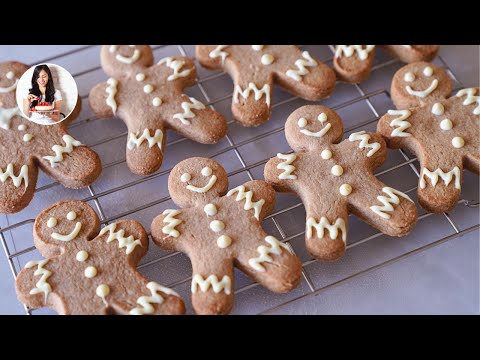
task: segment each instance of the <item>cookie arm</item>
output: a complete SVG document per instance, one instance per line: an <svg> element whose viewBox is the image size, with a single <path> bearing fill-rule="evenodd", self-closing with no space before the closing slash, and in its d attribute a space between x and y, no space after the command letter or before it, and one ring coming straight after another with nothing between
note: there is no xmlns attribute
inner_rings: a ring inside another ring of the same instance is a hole
<svg viewBox="0 0 480 360"><path fill-rule="evenodd" d="M118 84L112 79L109 84L106 82L98 84L90 91L89 96L89 103L91 108L97 117L102 118L110 118L114 116L114 111L116 112L118 103L115 100Z"/></svg>
<svg viewBox="0 0 480 360"><path fill-rule="evenodd" d="M300 155L295 153L290 155L279 154L275 157L270 159L265 166L264 171L264 179L270 184L279 192L296 192L298 179L295 173L296 169L295 162Z"/></svg>
<svg viewBox="0 0 480 360"><path fill-rule="evenodd" d="M32 161L28 161L26 164L19 161L0 165L0 213L6 214L10 214L18 212L26 207L30 202L33 197L35 190L38 173L37 167L33 163Z"/></svg>
<svg viewBox="0 0 480 360"><path fill-rule="evenodd" d="M151 234L153 242L158 246L164 250L169 250L184 251L183 244L185 240L184 239L190 235L185 220L189 217L183 214L183 210L175 210L167 209L162 214L157 216L153 221L151 227Z"/></svg>
<svg viewBox="0 0 480 360"><path fill-rule="evenodd" d="M222 45L197 45L195 50L196 54L196 58L202 66L208 69L213 70L220 70L223 68L224 60L228 55L222 49ZM216 50L214 49L219 49L215 53L211 53Z"/></svg>

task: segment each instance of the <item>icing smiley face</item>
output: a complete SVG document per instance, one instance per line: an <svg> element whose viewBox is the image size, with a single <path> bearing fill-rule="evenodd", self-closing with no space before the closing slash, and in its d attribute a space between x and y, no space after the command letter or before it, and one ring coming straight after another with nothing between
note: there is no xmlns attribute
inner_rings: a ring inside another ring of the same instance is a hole
<svg viewBox="0 0 480 360"><path fill-rule="evenodd" d="M74 227L69 234L65 234L54 232L50 235L55 240L67 242L73 240L77 237L80 232L82 228L82 223L79 221L77 221ZM53 229L58 225L58 219L52 216L48 219L47 223L47 227ZM73 222L77 217L76 212L70 210L66 216L67 221Z"/></svg>
<svg viewBox="0 0 480 360"><path fill-rule="evenodd" d="M101 52L102 67L105 64L110 63L114 64L114 70L107 72L110 76L121 75L119 74L125 75L125 72L134 67L152 66L154 61L152 54L148 45L107 45L102 47Z"/></svg>
<svg viewBox="0 0 480 360"><path fill-rule="evenodd" d="M209 191L215 184L217 180L217 176L213 174L212 175L213 171L210 167L204 167L201 171L201 175L207 178L209 177L208 183L204 186L202 187L198 187L187 183L192 179L192 177L190 173L185 173L181 175L180 181L188 184L186 188L191 191L199 193L205 193Z"/></svg>

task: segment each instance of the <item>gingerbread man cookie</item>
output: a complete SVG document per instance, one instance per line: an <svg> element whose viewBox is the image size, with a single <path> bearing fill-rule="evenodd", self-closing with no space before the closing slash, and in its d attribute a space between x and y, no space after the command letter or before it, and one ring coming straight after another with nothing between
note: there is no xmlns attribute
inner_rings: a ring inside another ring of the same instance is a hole
<svg viewBox="0 0 480 360"><path fill-rule="evenodd" d="M395 75L392 82L392 99L396 106L403 110L391 110L379 120L377 131L385 137L389 148L406 148L416 155L420 163L420 173L418 191L419 202L426 210L436 213L448 211L455 207L460 197L463 172L463 167L479 175L480 161L480 93L479 88L462 89L455 95L448 98L452 88L452 83L444 69L428 63L421 62L408 65L400 69Z"/></svg>
<svg viewBox="0 0 480 360"><path fill-rule="evenodd" d="M294 95L310 101L317 101L330 95L334 89L336 80L334 71L318 60L313 58L307 51L301 51L297 46L291 45L201 45L196 47L196 56L198 60L204 67L214 70L223 69L229 73L234 82L234 88L232 110L234 117L245 126L258 126L270 118L272 109L271 102L274 81Z"/></svg>
<svg viewBox="0 0 480 360"><path fill-rule="evenodd" d="M81 201L61 201L42 211L37 218L34 225L34 235L35 245L46 259L38 261L30 261L18 275L16 282L17 297L31 308L49 306L61 314L183 314L185 310L183 302L175 292L154 282L150 282L136 270L137 264L146 253L148 248L148 237L142 225L136 221L124 220L108 225L100 231L100 223L97 215L89 205Z"/></svg>
<svg viewBox="0 0 480 360"><path fill-rule="evenodd" d="M334 68L339 78L344 81L350 83L358 83L368 78L370 74L374 59L376 45L337 45L334 60ZM382 48L393 57L407 63L422 61L431 61L437 54L439 47L438 45L383 45Z"/></svg>
<svg viewBox="0 0 480 360"><path fill-rule="evenodd" d="M18 62L1 62L0 67L0 213L15 213L26 207L34 195L39 166L47 174L66 187L75 189L86 187L95 181L101 173L101 161L96 153L68 134L67 125L80 113L81 101L77 101L77 106L69 117L61 123L47 126L37 124L26 119L22 116L15 99L15 91L18 80L29 67Z"/></svg>
<svg viewBox="0 0 480 360"><path fill-rule="evenodd" d="M386 145L380 135L362 131L351 134L349 138L340 143L343 135L343 123L335 111L323 106L304 106L293 112L286 122L285 134L289 144L295 152L287 155L279 154L267 163L264 171L265 179L281 192L294 192L302 199L307 213L306 228L306 246L311 255L320 260L328 261L335 260L342 256L346 248L348 225L348 214L352 213L387 235L394 236L406 236L416 223L416 207L407 195L380 182L373 174L374 170L386 161Z"/></svg>
<svg viewBox="0 0 480 360"><path fill-rule="evenodd" d="M128 127L128 139L126 153L127 163L132 172L141 175L151 174L159 169L163 160L166 140L165 132L168 127L186 137L203 144L211 144L216 143L227 134L227 123L222 115L206 107L199 101L183 93L184 88L194 85L196 81L196 69L192 60L184 57L168 57L161 60L155 65L151 48L145 45L111 45L101 47L101 63L104 70L111 78L105 83L98 84L90 93L90 105L97 115L104 118L116 116L122 119Z"/></svg>
<svg viewBox="0 0 480 360"><path fill-rule="evenodd" d="M233 306L234 288L234 264L253 279L274 292L286 292L291 290L299 283L301 274L301 264L298 258L290 252L287 246L272 236L267 235L262 228L261 221L272 211L274 204L274 190L265 181L250 181L228 192L228 177L222 166L213 160L202 158L191 158L180 162L170 173L168 185L172 200L183 209L165 211L153 221L151 231L154 242L163 249L185 252L191 259L193 270L191 287L193 308L199 314L227 314Z"/></svg>

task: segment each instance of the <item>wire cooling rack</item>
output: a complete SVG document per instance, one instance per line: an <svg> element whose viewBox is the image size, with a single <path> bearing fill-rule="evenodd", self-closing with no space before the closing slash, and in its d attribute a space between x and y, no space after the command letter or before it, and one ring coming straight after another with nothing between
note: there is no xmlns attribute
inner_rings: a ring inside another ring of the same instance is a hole
<svg viewBox="0 0 480 360"><path fill-rule="evenodd" d="M209 146L197 144L172 132L168 132L168 144L163 165L160 171L149 176L139 177L130 173L125 162L126 127L120 119L103 120L94 116L88 104L88 92L96 84L107 79L99 64L99 46L75 46L39 47L33 46L22 50L21 55L11 59L33 64L49 62L63 66L72 73L78 85L83 105L80 117L70 125L70 133L99 153L103 164L103 172L98 181L86 189L74 191L64 188L40 173L34 200L26 209L18 214L0 216L0 238L13 278L29 260L38 259L40 255L33 245L32 231L34 219L42 209L62 199L81 199L93 205L104 225L125 218L137 219L148 229L154 217L167 208L175 208L168 194L167 181L170 170L180 161L192 156L205 156L219 161L227 170L231 188L249 180L263 178L263 165L278 152L292 152L284 138L284 123L289 114L297 108L310 102L293 97L277 87L274 92L272 120L257 128L243 128L232 119L230 108L233 86L229 76L222 72L207 71L197 64L199 83L186 92L224 114L229 121L229 135L218 144ZM311 258L304 249L305 210L297 197L278 193L275 211L263 221L265 229L288 245L301 258L303 265L303 279L298 288L287 294L274 294L258 285L236 270L235 279L236 304L233 313L240 314L274 313L281 314L283 310L337 285L353 281L360 276L478 230L478 178L466 172L462 196L456 209L448 214L430 214L418 207L419 218L417 226L410 235L402 238L391 238L350 216L349 241L345 257L334 263L321 263ZM378 118L393 106L390 98L389 87L392 76L403 64L385 55L379 50L370 79L359 85L339 84L331 97L316 103L331 107L342 116L345 127L345 138L351 132L363 129L374 132ZM146 276L179 292L186 302L188 313L193 313L190 301L191 266L187 257L177 252L164 252L150 242L149 252L138 268ZM408 194L415 200L419 173L417 158L401 150L389 150L387 163L375 173L383 182ZM173 55L194 56L194 46L174 45L153 45L156 60ZM326 45L312 45L301 47L331 66L334 48ZM464 87L440 55L434 62L447 70L457 89ZM48 314L53 312L47 309L32 310L24 306L26 314ZM310 313L305 308L297 312Z"/></svg>

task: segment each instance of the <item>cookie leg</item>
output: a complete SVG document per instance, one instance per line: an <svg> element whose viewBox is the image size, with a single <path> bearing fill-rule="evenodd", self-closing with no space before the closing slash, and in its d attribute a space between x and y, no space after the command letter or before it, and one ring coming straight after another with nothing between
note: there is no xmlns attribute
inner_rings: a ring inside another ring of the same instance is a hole
<svg viewBox="0 0 480 360"><path fill-rule="evenodd" d="M165 129L162 125L155 128L140 129L139 131L129 131L126 149L126 155L127 165L133 173L140 175L147 175L153 173L159 169L163 161L166 142Z"/></svg>
<svg viewBox="0 0 480 360"><path fill-rule="evenodd" d="M27 206L33 197L35 190L38 173L37 167L31 161L26 164L23 164L18 162L7 164L4 166L0 166L0 213L6 214L19 212Z"/></svg>

